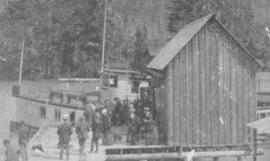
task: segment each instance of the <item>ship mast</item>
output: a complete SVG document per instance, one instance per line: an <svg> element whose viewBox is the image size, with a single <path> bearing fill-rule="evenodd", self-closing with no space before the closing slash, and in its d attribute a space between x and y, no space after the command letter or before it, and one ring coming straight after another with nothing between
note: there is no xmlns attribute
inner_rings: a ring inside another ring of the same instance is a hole
<svg viewBox="0 0 270 161"><path fill-rule="evenodd" d="M23 39L21 49L21 54L20 63L19 78L19 85L21 88L22 80L23 66L24 51L25 43L25 39Z"/></svg>
<svg viewBox="0 0 270 161"><path fill-rule="evenodd" d="M106 36L106 26L107 22L106 24L107 16L107 0L104 0L104 20L103 31L103 35L102 50L101 65L101 69L100 82L100 86L103 90L103 81L104 75L105 59L105 52Z"/></svg>
<svg viewBox="0 0 270 161"><path fill-rule="evenodd" d="M101 73L102 75L104 71L105 61L105 51L106 35L106 27L107 11L107 0L103 0L105 1L104 4L105 2L104 7L104 19L103 32L103 36L102 51L101 66Z"/></svg>

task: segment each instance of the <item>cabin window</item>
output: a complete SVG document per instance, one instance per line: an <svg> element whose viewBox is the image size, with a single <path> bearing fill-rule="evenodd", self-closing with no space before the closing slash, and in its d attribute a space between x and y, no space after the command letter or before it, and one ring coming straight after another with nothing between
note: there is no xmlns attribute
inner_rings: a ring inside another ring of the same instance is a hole
<svg viewBox="0 0 270 161"><path fill-rule="evenodd" d="M261 113L260 115L260 119L265 118L266 117L266 113Z"/></svg>
<svg viewBox="0 0 270 161"><path fill-rule="evenodd" d="M131 92L134 93L139 93L139 86L140 82L138 81L132 81L132 85Z"/></svg>
<svg viewBox="0 0 270 161"><path fill-rule="evenodd" d="M55 109L55 120L57 121L61 121L61 110L57 109Z"/></svg>
<svg viewBox="0 0 270 161"><path fill-rule="evenodd" d="M104 77L105 82L104 80L104 85L108 87L116 87L114 88L118 87L118 76L114 75L108 75L104 76L105 78Z"/></svg>
<svg viewBox="0 0 270 161"><path fill-rule="evenodd" d="M46 107L42 106L40 106L40 115L42 118L46 118Z"/></svg>

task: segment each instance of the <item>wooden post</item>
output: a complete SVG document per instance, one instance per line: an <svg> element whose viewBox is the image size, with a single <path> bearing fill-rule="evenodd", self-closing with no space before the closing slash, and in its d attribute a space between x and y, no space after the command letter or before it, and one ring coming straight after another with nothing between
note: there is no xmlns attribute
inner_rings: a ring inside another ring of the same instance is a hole
<svg viewBox="0 0 270 161"><path fill-rule="evenodd" d="M253 141L254 145L253 149L254 153L253 157L253 161L256 161L257 159L257 129L254 129L253 132Z"/></svg>

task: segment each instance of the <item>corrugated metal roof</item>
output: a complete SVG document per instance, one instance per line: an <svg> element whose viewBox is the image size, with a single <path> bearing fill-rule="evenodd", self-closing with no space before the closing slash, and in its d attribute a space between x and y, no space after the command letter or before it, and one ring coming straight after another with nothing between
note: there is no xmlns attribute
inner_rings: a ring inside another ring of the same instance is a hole
<svg viewBox="0 0 270 161"><path fill-rule="evenodd" d="M212 14L198 19L184 26L176 35L173 39L169 41L165 47L163 47L153 60L147 65L147 68L159 70L163 70L169 63L182 49L192 38L210 19L214 17L214 15ZM254 57L231 33L216 19L215 19L221 27L229 33L229 34L236 42L241 48L245 50L245 54L250 58L255 61L255 62L258 66L262 66L261 65Z"/></svg>
<svg viewBox="0 0 270 161"><path fill-rule="evenodd" d="M162 48L155 58L147 65L147 69L148 68L159 70L163 70L167 65L179 52L192 38L208 21L214 15L208 15L208 16L198 19L184 26L176 35L172 40L170 40L164 48Z"/></svg>

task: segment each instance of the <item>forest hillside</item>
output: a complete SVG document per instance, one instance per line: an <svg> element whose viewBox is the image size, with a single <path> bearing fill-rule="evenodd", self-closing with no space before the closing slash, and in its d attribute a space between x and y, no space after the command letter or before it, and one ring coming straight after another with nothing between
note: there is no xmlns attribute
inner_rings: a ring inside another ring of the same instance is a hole
<svg viewBox="0 0 270 161"><path fill-rule="evenodd" d="M18 79L19 65L21 51L24 49L24 58L23 79L37 79L41 78L52 79L60 77L98 77L101 63L102 35L104 11L104 1L98 0L60 0L56 1L46 0L6 0L2 6L2 11L0 15L0 57L0 79ZM256 58L266 65L264 70L270 69L270 43L268 33L270 29L270 0L205 0L201 1L193 0L108 0L107 11L106 52L106 66L112 68L132 68L136 70L147 63L152 58L148 55L155 55L159 50L185 24L195 19L214 12L219 20L253 53Z"/></svg>

